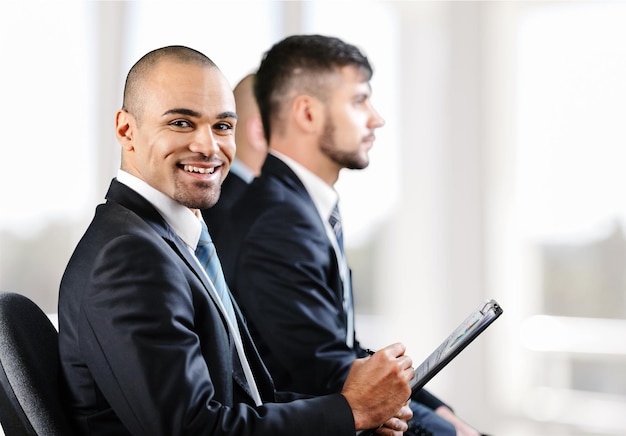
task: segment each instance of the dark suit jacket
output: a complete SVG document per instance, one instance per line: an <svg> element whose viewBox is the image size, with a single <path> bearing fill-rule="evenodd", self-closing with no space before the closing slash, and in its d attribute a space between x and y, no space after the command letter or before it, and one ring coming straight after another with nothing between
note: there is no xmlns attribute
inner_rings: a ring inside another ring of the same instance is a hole
<svg viewBox="0 0 626 436"><path fill-rule="evenodd" d="M346 346L347 315L343 307L343 286L335 253L314 203L299 178L284 162L270 154L266 160L260 177L255 180L232 207L230 221L222 231L213 235L229 286L246 317L252 336L278 388L317 395L340 391L355 358L368 355L357 341L353 347ZM415 399L433 408L444 404L423 390Z"/></svg>
<svg viewBox="0 0 626 436"><path fill-rule="evenodd" d="M84 435L284 435L355 434L352 413L344 397L340 395L322 397L276 404L273 383L260 359L238 311L244 345L264 403L260 408L254 406L225 323L208 290L209 285L188 249L152 206L136 192L114 180L108 192L106 204L98 206L94 219L73 254L61 283L59 302L59 339L62 373L70 392L69 408L80 433Z"/></svg>
<svg viewBox="0 0 626 436"><path fill-rule="evenodd" d="M230 218L230 210L235 202L241 195L249 185L246 181L234 172L230 172L222 184L220 197L217 203L212 207L201 211L203 217L211 234L224 233L222 227Z"/></svg>

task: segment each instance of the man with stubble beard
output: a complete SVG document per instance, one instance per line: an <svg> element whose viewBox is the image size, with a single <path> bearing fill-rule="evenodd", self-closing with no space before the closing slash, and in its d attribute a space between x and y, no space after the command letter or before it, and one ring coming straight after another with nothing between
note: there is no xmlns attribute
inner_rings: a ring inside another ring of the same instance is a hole
<svg viewBox="0 0 626 436"><path fill-rule="evenodd" d="M372 67L364 54L356 47L337 38L318 35L293 35L275 44L265 55L256 74L255 93L270 151L260 175L239 198L231 209L231 217L214 237L229 285L245 316L252 334L276 384L282 389L316 395L340 392L353 361L369 355L355 338L351 273L345 257L338 208L339 198L334 186L342 169L363 169L369 165L369 151L374 143L376 130L385 124L373 106L371 85ZM460 435L477 436L477 432L456 416L448 406L424 389L412 397L413 420L409 423L414 435L431 434L438 436Z"/></svg>

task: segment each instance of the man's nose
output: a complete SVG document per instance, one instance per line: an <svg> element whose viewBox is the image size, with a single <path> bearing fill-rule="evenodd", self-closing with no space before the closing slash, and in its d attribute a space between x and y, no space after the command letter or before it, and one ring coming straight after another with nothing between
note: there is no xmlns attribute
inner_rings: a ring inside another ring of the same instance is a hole
<svg viewBox="0 0 626 436"><path fill-rule="evenodd" d="M385 121L379 114L374 107L371 107L371 114L370 118L369 125L372 128L379 128L385 125Z"/></svg>
<svg viewBox="0 0 626 436"><path fill-rule="evenodd" d="M192 143L190 146L190 150L196 152L204 154L207 156L217 153L219 149L218 143L215 137L211 128L207 126L208 127L203 128L199 128L196 130L196 134Z"/></svg>

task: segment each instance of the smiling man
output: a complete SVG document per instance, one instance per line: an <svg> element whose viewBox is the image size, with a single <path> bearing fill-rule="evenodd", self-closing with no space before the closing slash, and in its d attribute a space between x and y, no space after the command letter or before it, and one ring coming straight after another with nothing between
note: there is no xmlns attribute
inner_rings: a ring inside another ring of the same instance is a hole
<svg viewBox="0 0 626 436"><path fill-rule="evenodd" d="M403 345L394 343L375 356L355 363L342 392L314 398L275 392L273 382L260 359L240 313L223 280L218 258L210 250L212 244L198 210L215 205L235 152L234 131L237 119L234 97L222 73L207 56L187 47L169 46L148 53L132 67L127 78L122 109L116 115L116 135L122 149L122 165L95 217L72 255L62 279L59 298L59 346L61 372L68 391L67 411L79 435L144 435L148 436L203 435L273 436L354 435L356 431L385 425L377 431L384 435L401 436L412 413L406 403L410 390L408 383L414 372Z"/></svg>
<svg viewBox="0 0 626 436"><path fill-rule="evenodd" d="M213 206L219 198L221 184L227 174L235 154L234 131L237 119L234 100L228 84L218 68L189 68L188 64L158 62L158 58L151 63L131 72L128 77L122 110L117 113L116 123L118 139L122 147L122 170L142 180L152 187L184 206L194 209L201 209ZM181 94L171 93L174 79ZM176 106L185 100L188 107ZM205 91L197 85L206 82ZM148 68L152 68L151 74L144 73Z"/></svg>

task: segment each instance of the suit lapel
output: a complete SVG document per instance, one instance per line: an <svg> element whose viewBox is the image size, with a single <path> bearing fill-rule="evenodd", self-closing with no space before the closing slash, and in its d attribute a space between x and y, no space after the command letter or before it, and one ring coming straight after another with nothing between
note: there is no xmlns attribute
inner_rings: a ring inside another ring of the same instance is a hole
<svg viewBox="0 0 626 436"><path fill-rule="evenodd" d="M296 193L301 198L300 207L306 209L311 221L317 223L319 234L326 234L326 227L310 194L300 179L286 163L270 153L267 157L263 167L263 173L267 173L278 180L288 189ZM340 262L339 255L330 240L327 241L335 257L335 261L340 268ZM339 285L343 288L343 283Z"/></svg>
<svg viewBox="0 0 626 436"><path fill-rule="evenodd" d="M306 207L313 221L318 222L324 232L324 224L320 217L316 206L308 191L300 179L286 163L270 153L267 157L263 167L263 173L267 173L278 180L288 189L296 193L301 198L303 207Z"/></svg>
<svg viewBox="0 0 626 436"><path fill-rule="evenodd" d="M226 315L219 309L219 304L216 299L218 298L215 292L211 290L212 284L210 284L205 274L200 268L195 259L181 239L176 235L172 233L172 238L164 237L199 279L202 282L209 297L218 309L225 332L228 336L231 355L231 360L233 364L233 371L232 375L237 384L246 392L252 400L254 397L250 389L242 366L236 348L232 335L225 318ZM239 326L243 325L243 318L233 299L237 321ZM243 334L242 341L245 341Z"/></svg>
<svg viewBox="0 0 626 436"><path fill-rule="evenodd" d="M215 305L219 306L213 292L210 291L211 286L205 274L186 245L167 223L150 202L149 202L142 196L130 188L114 179L111 184L106 196L107 200L114 201L134 212L138 215L158 233L165 241L193 272L196 277L201 281L207 293ZM222 321L227 332L228 330L227 325L222 314Z"/></svg>
<svg viewBox="0 0 626 436"><path fill-rule="evenodd" d="M278 180L284 187L296 193L302 201L300 203L301 207L306 209L311 218L311 222L315 222L319 227L318 231L323 234L326 234L326 228L324 223L311 196L302 182L295 172L284 162L270 153L267 157L262 170L264 174L270 175ZM344 307L346 313L345 320L347 327L349 323L348 318L353 315L354 308L352 303L351 276L351 269L346 264L345 269L345 284L339 271L337 278L337 286L333 286L337 293L338 302L344 299L344 293L348 292L348 301L349 307ZM335 246L328 240L329 248L333 254L338 270L344 268L343 261ZM347 332L347 336L353 333Z"/></svg>

